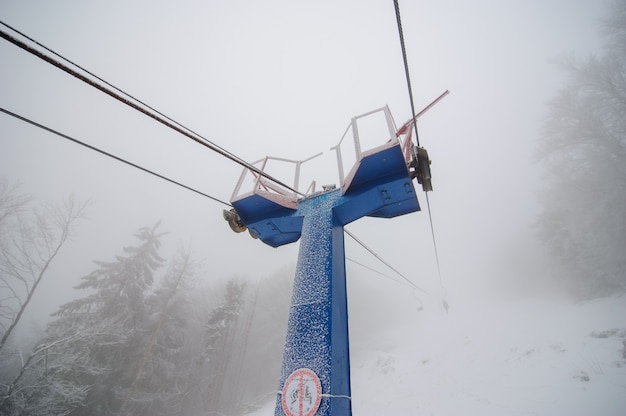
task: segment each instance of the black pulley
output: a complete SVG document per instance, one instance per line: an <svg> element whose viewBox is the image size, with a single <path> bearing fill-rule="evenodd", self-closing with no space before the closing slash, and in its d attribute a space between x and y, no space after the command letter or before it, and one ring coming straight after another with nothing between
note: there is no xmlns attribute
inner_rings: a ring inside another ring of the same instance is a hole
<svg viewBox="0 0 626 416"><path fill-rule="evenodd" d="M243 222L234 208L228 210L223 210L223 217L228 223L230 227L234 232L239 233L243 232L248 230L251 236L255 239L257 239L257 237L253 231L249 229L244 222Z"/></svg>
<svg viewBox="0 0 626 416"><path fill-rule="evenodd" d="M411 172L411 179L416 178L419 184L421 184L424 191L428 192L433 190L432 186L430 166L431 162L429 158L428 153L424 148L416 146L412 146L411 150L412 154L412 160L410 164Z"/></svg>

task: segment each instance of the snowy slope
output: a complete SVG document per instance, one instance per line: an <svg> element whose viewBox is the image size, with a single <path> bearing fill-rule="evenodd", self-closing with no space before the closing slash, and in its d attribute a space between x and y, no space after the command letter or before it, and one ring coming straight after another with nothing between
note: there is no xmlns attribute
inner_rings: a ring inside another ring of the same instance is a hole
<svg viewBox="0 0 626 416"><path fill-rule="evenodd" d="M454 305L449 312L425 310L397 321L363 345L352 345L352 366L353 414L360 416L378 415L622 415L626 413L626 297L617 297L580 303L563 300L526 299L514 302L510 300L488 305ZM273 402L253 415L273 415Z"/></svg>

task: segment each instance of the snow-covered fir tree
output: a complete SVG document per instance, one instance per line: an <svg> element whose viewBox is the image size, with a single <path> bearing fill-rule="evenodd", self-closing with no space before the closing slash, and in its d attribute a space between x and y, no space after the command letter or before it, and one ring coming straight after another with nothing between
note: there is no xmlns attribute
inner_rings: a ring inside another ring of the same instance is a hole
<svg viewBox="0 0 626 416"><path fill-rule="evenodd" d="M120 412L121 414L146 415L168 415L177 414L184 407L183 395L179 387L185 383L188 370L193 364L193 347L188 343L194 330L193 304L190 295L195 288L194 279L196 266L192 261L188 252L181 249L157 287L147 300L147 308L149 312L146 322L145 338L141 358L136 368L132 382L127 388Z"/></svg>
<svg viewBox="0 0 626 416"><path fill-rule="evenodd" d="M41 345L50 345L45 350L45 360L40 360L38 373L45 375L45 379L55 380L57 384L71 386L73 390L85 392L80 401L67 401L63 393L45 388L33 391L30 405L34 406L43 400L66 404L68 415L114 415L123 402L127 387L131 385L139 362L145 349L146 324L149 314L146 305L146 297L154 279L154 273L165 263L158 253L161 235L157 231L158 224L153 227L141 228L136 235L139 240L139 245L124 248L124 255L117 256L114 262L96 262L98 268L83 278L77 289L88 291L88 295L62 305L54 315L56 319L48 326L47 335Z"/></svg>

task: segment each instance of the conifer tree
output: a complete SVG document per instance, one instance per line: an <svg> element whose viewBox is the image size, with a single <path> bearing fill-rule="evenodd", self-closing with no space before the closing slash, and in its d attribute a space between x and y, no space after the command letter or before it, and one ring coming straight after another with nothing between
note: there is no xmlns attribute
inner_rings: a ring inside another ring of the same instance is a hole
<svg viewBox="0 0 626 416"><path fill-rule="evenodd" d="M232 337L232 332L239 316L244 302L245 284L230 279L227 283L223 298L217 306L207 305L208 309L204 310L205 314L199 327L192 348L192 359L184 378L181 399L183 403L177 415L182 416L192 416L218 410L222 386L230 357Z"/></svg>
<svg viewBox="0 0 626 416"><path fill-rule="evenodd" d="M234 330L243 306L244 298L245 284L230 280L227 284L223 303L211 311L206 327L207 341L207 348L206 353L209 359L210 377L205 401L210 409L219 410L221 406L223 387L228 375L229 366L233 349Z"/></svg>
<svg viewBox="0 0 626 416"><path fill-rule="evenodd" d="M182 396L179 386L185 381L185 369L190 368L193 358L186 343L193 325L192 305L190 295L194 288L193 279L195 271L195 265L192 261L188 252L181 249L161 281L158 287L147 300L148 316L146 323L146 338L141 359L136 368L131 385L127 389L119 414L148 415L155 416L176 414L182 405Z"/></svg>
<svg viewBox="0 0 626 416"><path fill-rule="evenodd" d="M39 361L45 368L39 372L57 383L72 386L74 390L88 388L79 406L74 402L68 404L72 415L117 415L135 373L145 347L147 313L146 296L154 281L154 273L165 263L158 253L162 234L157 232L158 224L151 228L141 228L135 236L139 239L139 245L124 248L124 255L118 256L114 262L96 262L98 268L83 278L77 289L89 291L88 295L62 305L54 315L57 319L48 326L46 338L41 345L48 345L45 362ZM55 400L46 395L59 393L44 389L33 393L33 405L38 401L50 401L63 402L65 398L58 394Z"/></svg>

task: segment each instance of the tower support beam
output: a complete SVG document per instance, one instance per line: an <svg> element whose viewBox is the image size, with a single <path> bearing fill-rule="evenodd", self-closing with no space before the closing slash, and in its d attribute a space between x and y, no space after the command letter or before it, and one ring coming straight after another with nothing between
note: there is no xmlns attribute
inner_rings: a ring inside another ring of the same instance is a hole
<svg viewBox="0 0 626 416"><path fill-rule="evenodd" d="M311 414L328 416L333 415L351 415L350 368L348 334L348 326L343 225L334 218L333 209L340 200L340 189L308 198L299 201L299 212L304 218L286 339L280 385L289 387L288 378L299 369L310 369L319 379L322 392L308 391L303 388L283 389L277 399L275 416L292 415L305 416L316 394L320 394L319 409Z"/></svg>

